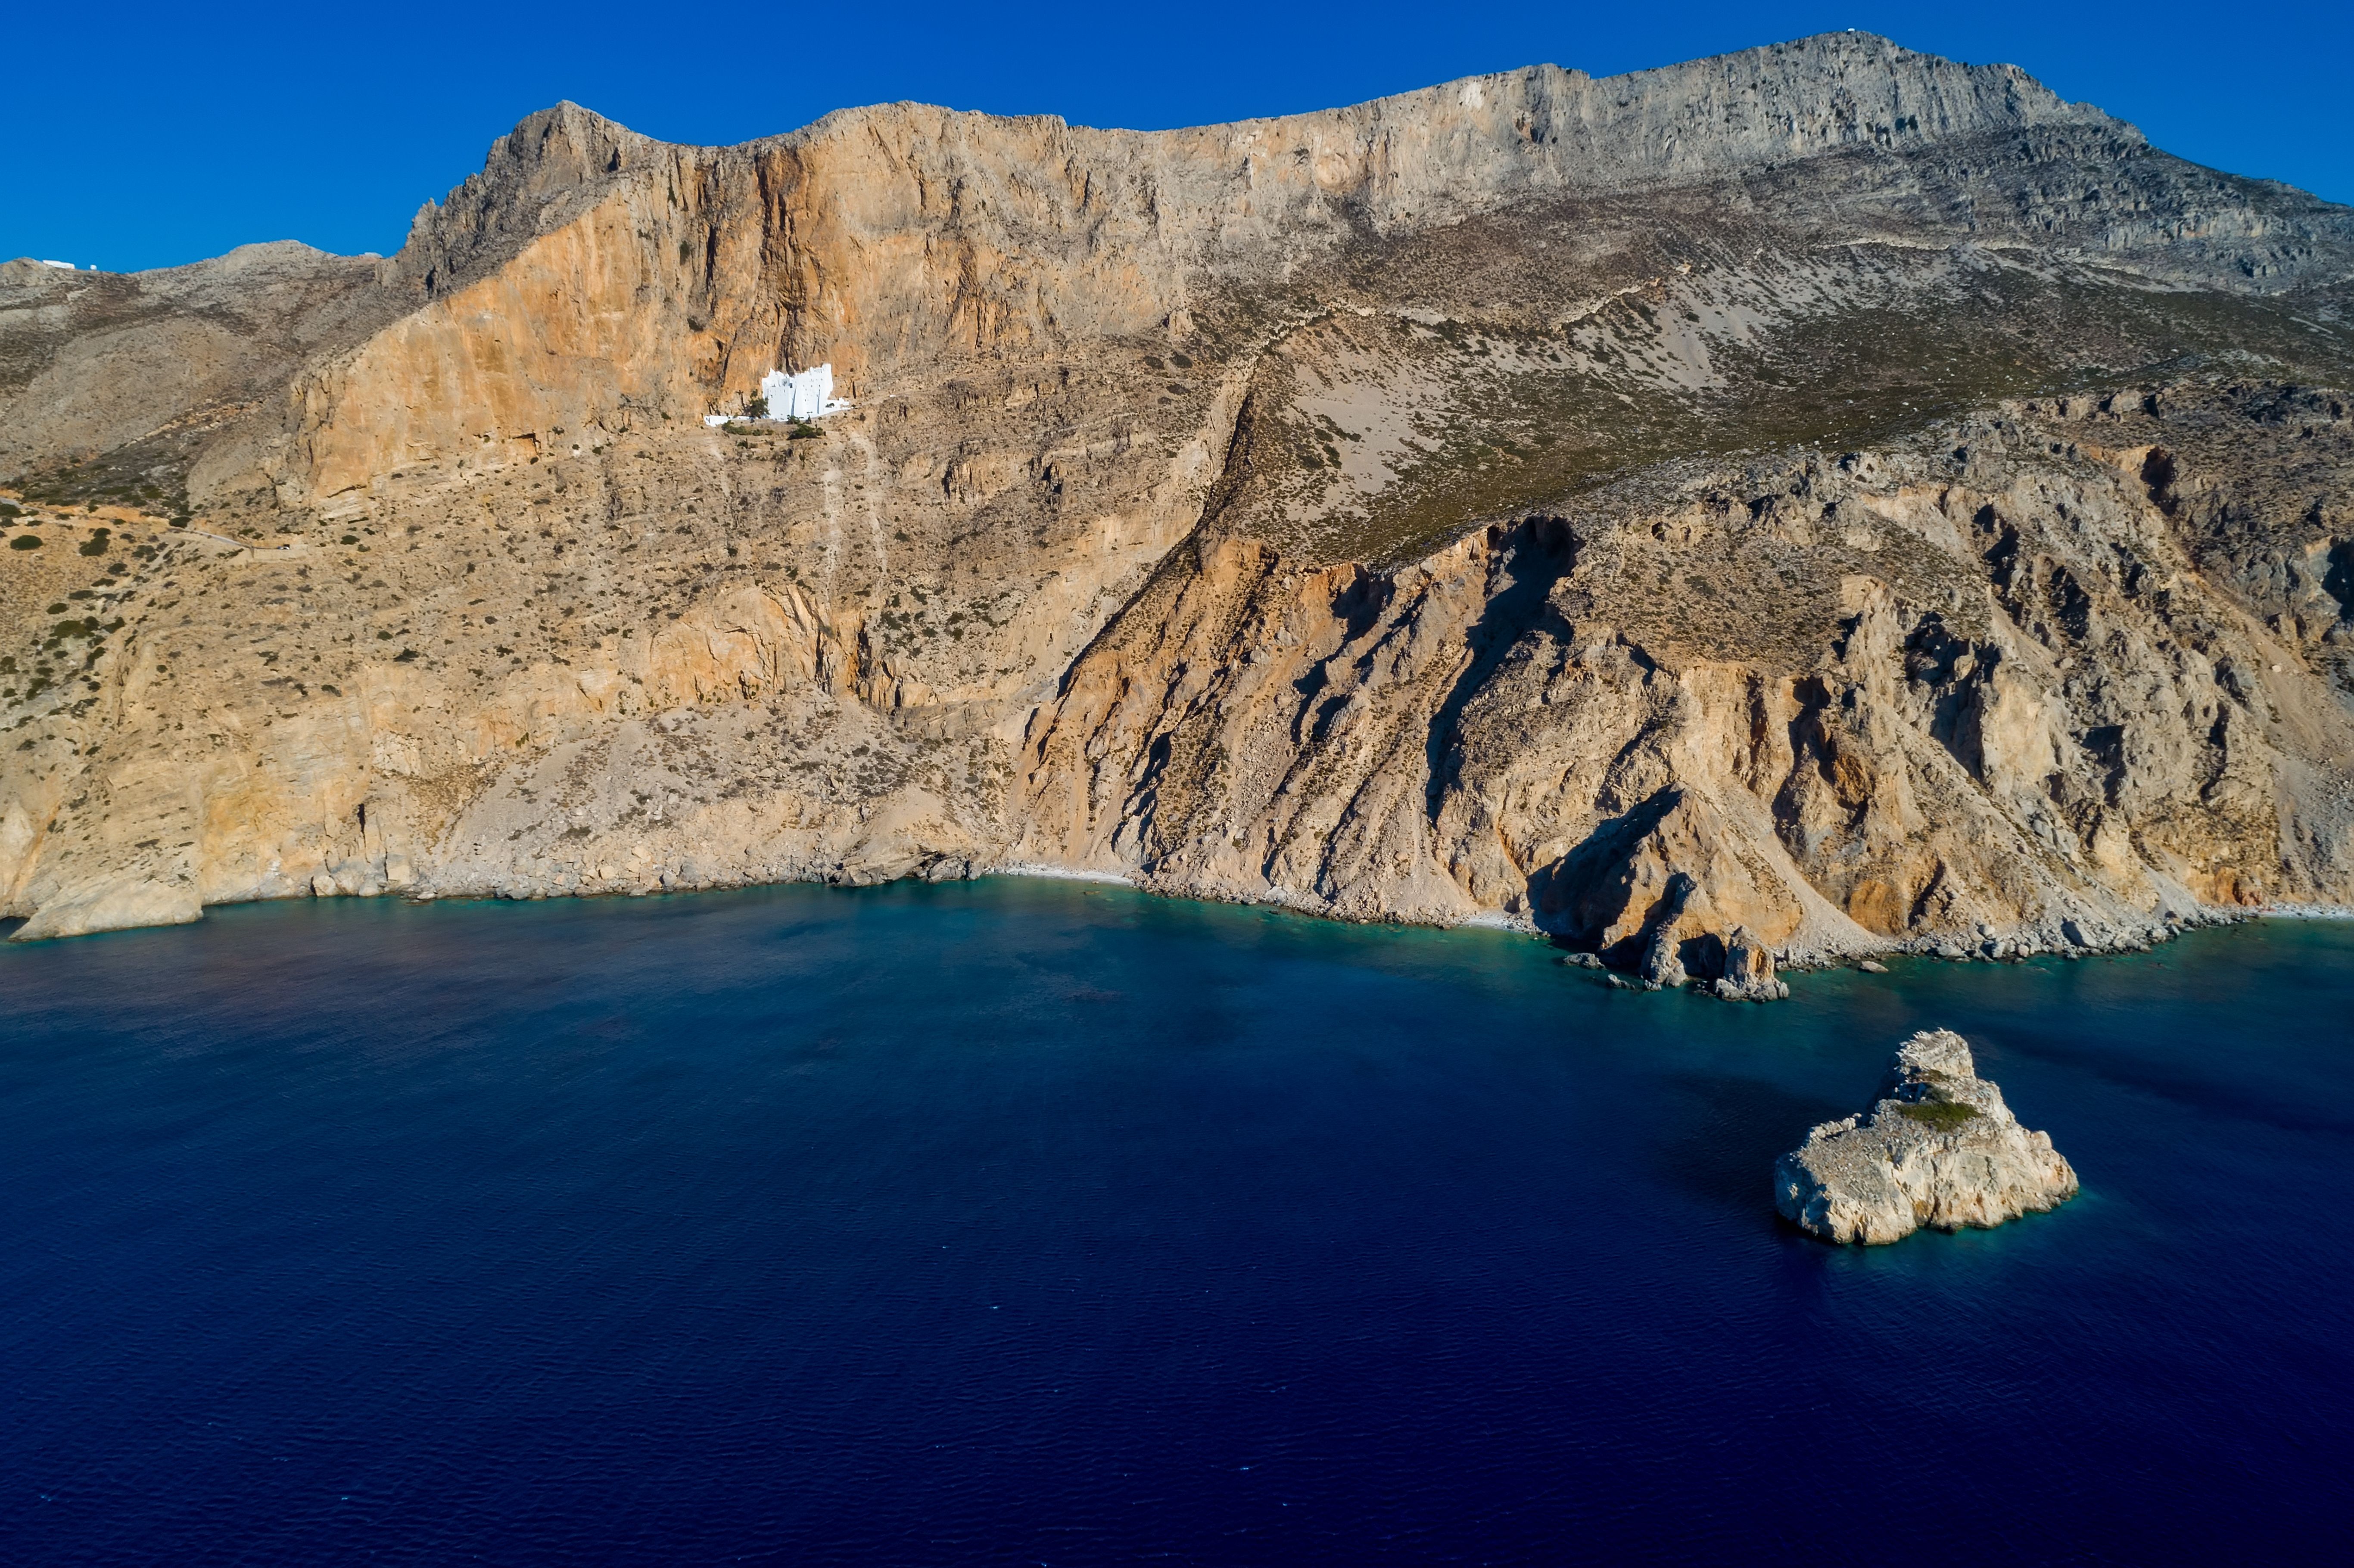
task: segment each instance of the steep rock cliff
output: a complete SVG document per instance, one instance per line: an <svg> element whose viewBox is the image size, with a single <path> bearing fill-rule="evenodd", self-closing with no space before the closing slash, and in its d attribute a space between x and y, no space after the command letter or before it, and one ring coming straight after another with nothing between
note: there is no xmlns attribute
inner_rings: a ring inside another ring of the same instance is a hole
<svg viewBox="0 0 2354 1568"><path fill-rule="evenodd" d="M1666 924L1691 975L1712 978L1736 926L1787 954L1826 957L1884 947L2120 945L2214 906L2343 899L2354 864L2354 808L2344 781L2354 724L2323 665L2354 630L2334 616L2324 640L2285 641L2192 564L2215 535L2184 531L2147 493L2150 440L2174 424L2260 426L2288 404L2300 447L2330 451L2336 494L2354 477L2354 429L2341 398L2205 391L2109 397L2072 420L2058 403L2021 406L1904 450L1690 475L1663 493L1656 473L1561 516L1497 525L1401 569L1306 568L1246 540L1182 550L1084 656L1025 740L1026 856L1135 872L1174 892L1280 900L1349 916L1453 920L1501 910L1634 967Z"/></svg>
<svg viewBox="0 0 2354 1568"><path fill-rule="evenodd" d="M2349 429L2346 386L2354 220L2300 193L2192 168L2005 67L1970 68L1838 34L1617 79L1535 67L1329 112L1150 135L885 105L732 149L661 144L568 104L527 120L382 263L266 248L175 273L91 281L14 266L0 276L0 455L42 547L0 552L9 652L0 656L0 903L33 936L175 918L228 899L345 893L560 893L1055 865L1355 917L1527 922L1634 968L1656 952L1701 980L1766 956L2133 942L2220 908L2349 897ZM824 361L857 405L804 439L770 425L705 430L770 368ZM127 378L107 355L163 354L188 373Z"/></svg>

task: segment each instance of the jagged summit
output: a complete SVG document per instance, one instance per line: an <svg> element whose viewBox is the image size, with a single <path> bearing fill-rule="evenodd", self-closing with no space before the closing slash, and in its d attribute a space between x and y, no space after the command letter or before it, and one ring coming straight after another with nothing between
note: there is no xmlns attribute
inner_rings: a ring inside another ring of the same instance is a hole
<svg viewBox="0 0 2354 1568"><path fill-rule="evenodd" d="M1531 122L1527 133L1556 141L1555 120L1585 119L1598 104L1657 112L1666 106L1752 101L1782 110L1794 134L1820 110L1818 100L1841 99L1846 108L1829 112L1850 125L1853 138L1892 144L1906 137L1934 138L2012 125L2088 124L2138 137L2139 132L2089 104L2067 102L2015 64L1968 65L1905 48L1886 37L1858 31L1829 32L1677 64L1601 77L1548 63L1474 75L1341 107L1156 131L1088 127L1053 114L1007 115L904 101L837 109L803 127L728 145L750 149L790 138L812 138L870 118L915 114L1150 139L1182 138L1231 128L1299 130L1340 118L1409 124L1474 99L1532 107L1546 117ZM493 147L492 163L560 134L579 143L660 143L569 100L528 116ZM1699 125L1702 140L1724 133L1720 123Z"/></svg>
<svg viewBox="0 0 2354 1568"><path fill-rule="evenodd" d="M1969 66L1910 50L1872 34L1834 33L1603 79L1547 64L1472 77L1336 109L1167 131L1096 130L1049 115L1003 116L907 101L838 110L802 128L722 148L691 148L650 139L569 101L530 116L494 144L484 168L441 204L472 214L522 205L538 213L556 192L595 184L671 153L756 158L854 135L927 136L981 145L995 137L1055 139L1060 156L1150 164L1150 177L1200 179L1271 140L1299 143L1326 193L1375 210L1384 221L1432 220L1547 192L1607 190L1676 182L1862 146L1896 152L1963 137L2044 127L2084 129L2137 147L2140 132L2089 105L2068 103L2013 65ZM411 242L440 255L445 246L428 229Z"/></svg>

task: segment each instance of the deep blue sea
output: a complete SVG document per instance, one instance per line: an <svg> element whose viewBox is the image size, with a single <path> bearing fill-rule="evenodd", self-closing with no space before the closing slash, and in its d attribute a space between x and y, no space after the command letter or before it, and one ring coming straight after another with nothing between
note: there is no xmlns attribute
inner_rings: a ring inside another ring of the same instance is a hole
<svg viewBox="0 0 2354 1568"><path fill-rule="evenodd" d="M2147 957L1799 976L1787 1005L1610 992L1536 942L1495 932L1370 929L1054 882L523 904L326 901L221 910L199 926L0 950L0 1560L13 1565L450 1563L1261 1564L1628 1562L2204 1563L2344 1559L2354 1473L2354 925L2275 922L2197 934ZM2049 1129L2086 1184L2074 1203L1999 1230L1840 1251L1782 1229L1770 1211L1770 1161L1818 1119L1861 1107L1898 1039L1927 1024L1960 1029L2028 1125Z"/></svg>

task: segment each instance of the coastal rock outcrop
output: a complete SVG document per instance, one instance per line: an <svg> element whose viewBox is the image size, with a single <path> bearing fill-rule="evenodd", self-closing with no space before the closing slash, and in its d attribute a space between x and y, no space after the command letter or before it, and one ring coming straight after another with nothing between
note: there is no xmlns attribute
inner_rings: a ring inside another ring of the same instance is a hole
<svg viewBox="0 0 2354 1568"><path fill-rule="evenodd" d="M1987 1229L2027 1213L2049 1211L2077 1193L2078 1177L2046 1133L2023 1128L2007 1107L1998 1086L1977 1075L1968 1045L1959 1034L1941 1030L1921 1032L1899 1047L1869 1112L1814 1127L1803 1146L1777 1160L1774 1178L1776 1211L1796 1225L1829 1242L1876 1245L1897 1241L1924 1226L1951 1231L1968 1226Z"/></svg>
<svg viewBox="0 0 2354 1568"><path fill-rule="evenodd" d="M1788 984L1776 977L1772 953L1744 927L1736 927L1725 942L1724 973L1712 985L1716 995L1729 1001L1766 1001L1787 1000L1789 994Z"/></svg>

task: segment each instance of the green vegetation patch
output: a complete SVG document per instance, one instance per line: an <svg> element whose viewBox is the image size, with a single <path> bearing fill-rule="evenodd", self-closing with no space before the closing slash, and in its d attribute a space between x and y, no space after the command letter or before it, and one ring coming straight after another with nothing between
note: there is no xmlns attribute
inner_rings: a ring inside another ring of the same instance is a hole
<svg viewBox="0 0 2354 1568"><path fill-rule="evenodd" d="M1979 1115L1976 1107L1966 1104L1943 1100L1900 1104L1898 1112L1906 1118L1941 1131L1955 1130Z"/></svg>
<svg viewBox="0 0 2354 1568"><path fill-rule="evenodd" d="M9 547L17 550L29 550L37 549L42 546L42 540L39 535L33 534L24 534L14 536L9 542Z"/></svg>

